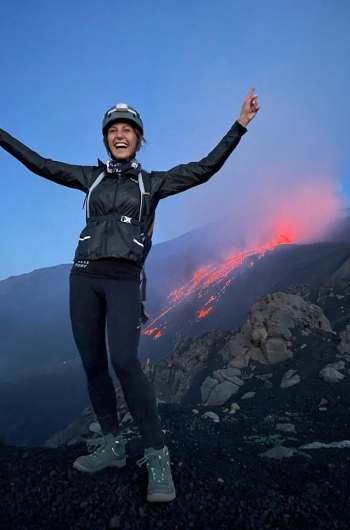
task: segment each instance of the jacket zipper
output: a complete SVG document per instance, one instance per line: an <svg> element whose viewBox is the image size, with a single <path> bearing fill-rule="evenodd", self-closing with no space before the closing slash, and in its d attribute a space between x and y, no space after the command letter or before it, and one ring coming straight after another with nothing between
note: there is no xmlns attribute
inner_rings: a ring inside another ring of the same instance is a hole
<svg viewBox="0 0 350 530"><path fill-rule="evenodd" d="M113 234L113 221L110 221L110 226L108 226L108 221L106 221L107 225L107 227L105 233L104 254L105 255L109 254L108 253L108 243L109 239ZM112 210L112 214L117 213L116 203L117 195L118 190L121 179L121 175L118 175L117 180L116 188L114 193Z"/></svg>
<svg viewBox="0 0 350 530"><path fill-rule="evenodd" d="M116 203L117 193L121 179L121 175L118 175L116 188L115 191L113 201L113 206L112 213L117 213L116 208Z"/></svg>

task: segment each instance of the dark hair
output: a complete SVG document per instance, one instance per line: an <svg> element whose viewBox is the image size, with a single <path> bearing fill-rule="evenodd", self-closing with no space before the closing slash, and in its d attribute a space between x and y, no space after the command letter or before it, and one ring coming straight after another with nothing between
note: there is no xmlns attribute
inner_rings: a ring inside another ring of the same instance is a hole
<svg viewBox="0 0 350 530"><path fill-rule="evenodd" d="M138 128L134 127L132 127L137 137L136 150L137 153L144 145L144 144L148 142L146 140Z"/></svg>

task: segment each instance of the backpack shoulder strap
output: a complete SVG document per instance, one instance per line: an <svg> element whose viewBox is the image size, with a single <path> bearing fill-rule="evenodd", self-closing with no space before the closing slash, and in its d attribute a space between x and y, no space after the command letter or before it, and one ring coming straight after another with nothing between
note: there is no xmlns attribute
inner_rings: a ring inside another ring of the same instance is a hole
<svg viewBox="0 0 350 530"><path fill-rule="evenodd" d="M138 181L142 200L141 203L141 209L143 201L145 204L145 223L144 230L148 237L149 242L146 257L151 247L152 243L151 239L154 227L155 221L155 212L150 216L151 206L150 202L151 196L151 177L150 173L144 171L140 171ZM141 297L142 302L146 300L146 289L147 279L145 271L145 267L143 265L142 272ZM148 321L148 316L146 315L143 302L141 307L142 318L141 316L142 322L144 324Z"/></svg>
<svg viewBox="0 0 350 530"><path fill-rule="evenodd" d="M106 175L106 173L104 169L98 176L88 190L83 204L83 209L86 205L86 218L87 220L90 216L90 197L91 193L96 187L103 179Z"/></svg>
<svg viewBox="0 0 350 530"><path fill-rule="evenodd" d="M150 200L151 188L150 175L149 173L140 171L138 177L138 181L142 200L145 204L146 208L146 216L148 217L150 209Z"/></svg>
<svg viewBox="0 0 350 530"><path fill-rule="evenodd" d="M142 199L145 205L146 218L146 222L145 231L147 231L147 235L150 236L152 235L155 222L155 215L154 213L149 220L150 209L151 187L151 178L150 173L144 171L140 171L138 180L139 182L139 186Z"/></svg>
<svg viewBox="0 0 350 530"><path fill-rule="evenodd" d="M155 219L156 217L155 212L152 217L152 221L149 228L148 227L147 234L150 238L151 237L153 233L155 223Z"/></svg>

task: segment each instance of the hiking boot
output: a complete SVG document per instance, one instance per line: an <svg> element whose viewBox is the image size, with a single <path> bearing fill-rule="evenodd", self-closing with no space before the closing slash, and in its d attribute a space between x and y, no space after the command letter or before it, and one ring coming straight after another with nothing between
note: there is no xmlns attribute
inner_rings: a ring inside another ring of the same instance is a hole
<svg viewBox="0 0 350 530"><path fill-rule="evenodd" d="M122 435L115 436L112 434L107 434L95 439L87 440L89 455L84 455L77 458L73 465L74 468L80 471L93 473L94 472L100 471L107 467L114 467L121 468L126 465L126 461L125 446L126 442Z"/></svg>
<svg viewBox="0 0 350 530"><path fill-rule="evenodd" d="M136 463L140 467L145 463L147 463L148 473L148 484L147 501L152 502L166 502L174 500L176 496L175 488L173 483L170 465L170 458L167 446L163 447L165 448L159 450L151 448L145 449L145 456Z"/></svg>

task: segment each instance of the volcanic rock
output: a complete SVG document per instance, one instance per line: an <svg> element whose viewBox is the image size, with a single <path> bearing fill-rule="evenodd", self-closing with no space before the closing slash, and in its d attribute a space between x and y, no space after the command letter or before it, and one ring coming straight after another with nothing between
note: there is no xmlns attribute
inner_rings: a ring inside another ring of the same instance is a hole
<svg viewBox="0 0 350 530"><path fill-rule="evenodd" d="M280 423L275 426L276 430L278 430L286 432L295 432L295 427L293 424L289 423Z"/></svg>
<svg viewBox="0 0 350 530"><path fill-rule="evenodd" d="M202 415L202 418L209 418L213 420L215 422L219 422L220 420L219 416L216 414L210 411L209 411Z"/></svg>
<svg viewBox="0 0 350 530"><path fill-rule="evenodd" d="M239 389L239 386L227 380L221 383L211 377L207 377L200 388L202 397L202 402L210 406L215 406L224 404L232 395L237 393Z"/></svg>
<svg viewBox="0 0 350 530"><path fill-rule="evenodd" d="M336 370L343 370L345 369L345 365L344 361L339 361L335 363L331 363L327 364L325 368L334 368Z"/></svg>
<svg viewBox="0 0 350 530"><path fill-rule="evenodd" d="M190 337L179 341L171 353L156 363L152 363L148 360L146 374L156 390L157 396L169 403L178 403L188 392L194 379L206 368L210 356L216 353L220 344L228 344L235 334L218 330L203 334L199 337ZM232 372L225 372L227 377L237 375Z"/></svg>
<svg viewBox="0 0 350 530"><path fill-rule="evenodd" d="M325 380L327 382L333 383L337 383L346 376L342 375L339 371L332 367L328 367L320 371L319 376Z"/></svg>
<svg viewBox="0 0 350 530"><path fill-rule="evenodd" d="M201 387L201 392L202 402L206 403L211 393L219 383L217 380L208 376L204 381Z"/></svg>
<svg viewBox="0 0 350 530"><path fill-rule="evenodd" d="M316 328L332 332L332 327L320 307L308 302L298 295L282 293L276 293L265 297L260 297L252 307L248 321L244 325L234 340L227 344L221 353L225 359L230 360L230 366L242 368L248 366L250 358L264 364L273 364L286 361L294 355L288 348L292 336L291 329L298 327L307 330Z"/></svg>
<svg viewBox="0 0 350 530"><path fill-rule="evenodd" d="M249 355L250 359L254 360L262 364L268 364L268 361L267 361L261 348L255 347L254 347L249 350Z"/></svg>
<svg viewBox="0 0 350 530"><path fill-rule="evenodd" d="M262 341L261 346L263 352L267 360L270 364L274 364L278 363L283 362L292 357L293 357L293 353L287 349L286 341L282 339L276 338L270 338L270 339Z"/></svg>
<svg viewBox="0 0 350 530"><path fill-rule="evenodd" d="M147 377L153 385L159 403L185 403L191 405L220 406L226 403L230 407L233 396L238 393L241 386L247 385L246 393L262 392L270 393L272 385L274 394L281 389L289 388L300 382L301 378L297 372L301 361L304 372L312 366L313 376L319 381L320 370L326 366L325 370L332 370L344 377L339 371L344 368L344 361L337 365L334 351L339 340L332 335L329 339L330 324L320 308L293 294L276 293L259 299L253 306L248 320L239 332L212 331L197 337L178 339L172 352L161 360L155 363L147 359L142 366ZM88 432L88 425L95 420L92 409L87 409L82 417L71 424L67 430L56 434L46 445L54 446L79 440ZM117 400L121 423L125 429L129 429L130 416L126 415L127 409L121 388L118 381L116 385ZM293 353L290 349L291 343L285 338L290 337L289 329L293 329ZM270 336L271 329L274 334L278 330L283 337ZM309 346L305 350L299 351L304 341ZM317 404L324 395L323 391L317 395ZM288 362L288 372L283 369L283 362ZM321 343L324 354L320 357L319 350ZM307 381L310 376L302 373L302 377ZM300 335L303 330L311 331L306 335ZM332 341L332 343L323 343L324 338ZM266 374L266 364L270 365L268 374ZM262 333L262 325L267 333ZM243 401L244 405L249 401Z"/></svg>
<svg viewBox="0 0 350 530"><path fill-rule="evenodd" d="M285 447L281 445L279 445L260 455L260 456L274 459L279 460L286 458L292 457L294 454L298 454L310 458L310 456L305 453L301 452L294 448L290 447Z"/></svg>
<svg viewBox="0 0 350 530"><path fill-rule="evenodd" d="M260 344L262 340L266 339L268 335L268 333L266 329L263 324L264 323L258 323L252 327L250 335L251 335L251 340L254 345L258 345Z"/></svg>
<svg viewBox="0 0 350 530"><path fill-rule="evenodd" d="M340 343L337 349L338 349L340 353L345 354L350 354L350 325L347 325L345 329L341 334L340 332Z"/></svg>
<svg viewBox="0 0 350 530"><path fill-rule="evenodd" d="M273 377L273 374L271 373L266 373L268 374L264 374L257 376L257 378L263 381L265 381Z"/></svg>
<svg viewBox="0 0 350 530"><path fill-rule="evenodd" d="M292 335L290 329L282 325L282 324L271 321L267 323L267 331L268 331L267 335L270 337L275 337L284 339L288 341L291 339Z"/></svg>
<svg viewBox="0 0 350 530"><path fill-rule="evenodd" d="M296 374L296 370L288 370L284 375L281 382L280 387L281 388L287 388L293 386L301 381L301 380L298 374Z"/></svg>
<svg viewBox="0 0 350 530"><path fill-rule="evenodd" d="M243 368L249 365L249 358L246 353L246 349L236 340L230 340L225 346L219 353L222 355L225 360L229 360L229 367L236 368Z"/></svg>
<svg viewBox="0 0 350 530"><path fill-rule="evenodd" d="M242 396L241 399L243 400L245 399L249 399L255 396L256 393L254 392L248 392Z"/></svg>
<svg viewBox="0 0 350 530"><path fill-rule="evenodd" d="M245 383L237 376L241 374L241 370L237 368L232 368L230 367L226 369L218 370L214 371L213 376L216 379L221 383L227 380L239 386L241 386Z"/></svg>

